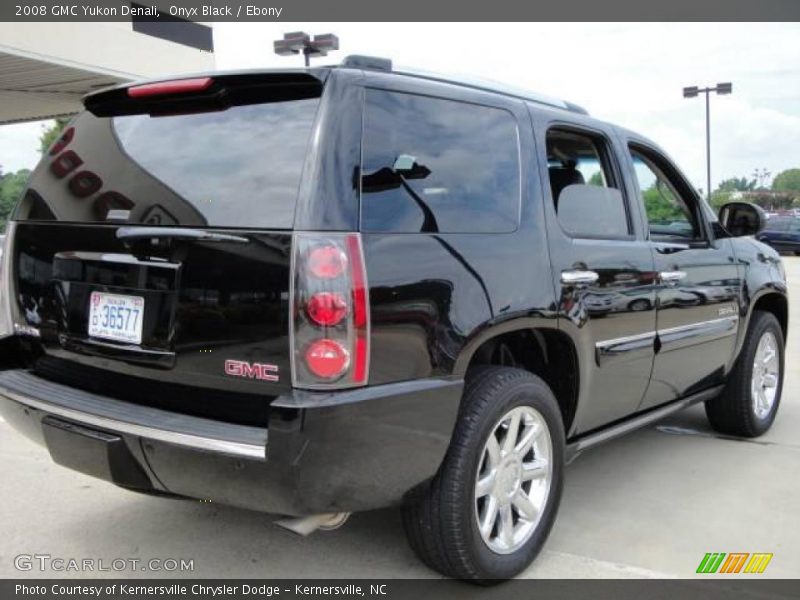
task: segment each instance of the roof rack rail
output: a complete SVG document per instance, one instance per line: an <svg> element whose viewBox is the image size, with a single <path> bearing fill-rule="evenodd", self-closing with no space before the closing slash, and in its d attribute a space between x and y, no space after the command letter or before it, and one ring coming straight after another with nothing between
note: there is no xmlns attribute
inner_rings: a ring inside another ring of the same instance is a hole
<svg viewBox="0 0 800 600"><path fill-rule="evenodd" d="M365 69L385 71L389 72L392 71L392 61L389 59L363 55L348 55L342 62L342 67Z"/></svg>
<svg viewBox="0 0 800 600"><path fill-rule="evenodd" d="M362 55L348 55L341 63L341 67L389 72L463 86L502 94L536 102L541 104L558 108L582 115L590 115L585 108L571 102L520 89L497 82L481 80L474 78L462 78L402 67L394 69L391 59Z"/></svg>

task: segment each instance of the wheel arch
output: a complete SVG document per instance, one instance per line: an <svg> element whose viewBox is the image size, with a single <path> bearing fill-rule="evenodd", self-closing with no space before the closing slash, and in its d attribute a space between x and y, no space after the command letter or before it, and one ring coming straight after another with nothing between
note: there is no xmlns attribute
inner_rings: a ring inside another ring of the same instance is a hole
<svg viewBox="0 0 800 600"><path fill-rule="evenodd" d="M770 286L761 289L752 298L745 316L737 342L736 351L737 358L742 349L753 314L757 310L771 313L776 317L780 325L785 341L788 335L789 315L789 306L788 299L785 292L775 287Z"/></svg>
<svg viewBox="0 0 800 600"><path fill-rule="evenodd" d="M519 319L484 329L467 343L455 363L454 374L465 378L470 368L479 365L490 365L509 366L524 369L542 378L556 396L562 416L565 431L569 431L574 422L580 386L580 373L579 356L574 340L565 332L554 327L552 323L538 319Z"/></svg>

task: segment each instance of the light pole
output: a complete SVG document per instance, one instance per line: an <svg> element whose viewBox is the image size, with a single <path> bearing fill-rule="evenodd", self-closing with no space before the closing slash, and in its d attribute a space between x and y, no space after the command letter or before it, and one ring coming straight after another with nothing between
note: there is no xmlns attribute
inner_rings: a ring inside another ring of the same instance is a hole
<svg viewBox="0 0 800 600"><path fill-rule="evenodd" d="M707 170L707 197L710 202L711 196L711 165L710 142L710 95L713 91L721 95L731 94L732 90L732 83L719 83L714 87L700 88L696 86L682 88L684 98L692 98L697 97L700 93L705 94L706 122L706 148Z"/></svg>
<svg viewBox="0 0 800 600"><path fill-rule="evenodd" d="M274 40L274 52L281 56L285 56L303 54L305 67L310 67L310 56L326 56L328 52L339 49L339 40L337 36L333 34L323 34L314 36L313 41L310 35L304 32L293 32L285 34L282 40Z"/></svg>
<svg viewBox="0 0 800 600"><path fill-rule="evenodd" d="M756 188L759 189L763 188L765 183L771 175L771 172L765 168L756 168L753 173L754 178L756 183Z"/></svg>

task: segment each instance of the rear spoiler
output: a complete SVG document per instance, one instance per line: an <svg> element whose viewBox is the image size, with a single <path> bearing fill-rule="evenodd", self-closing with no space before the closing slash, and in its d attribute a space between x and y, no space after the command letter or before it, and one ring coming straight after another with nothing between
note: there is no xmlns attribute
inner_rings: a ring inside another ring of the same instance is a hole
<svg viewBox="0 0 800 600"><path fill-rule="evenodd" d="M286 71L225 73L190 76L164 80L154 80L125 84L93 93L83 97L83 104L88 111L99 117L107 117L140 114L165 115L224 110L230 106L320 97L329 69L310 69L302 71Z"/></svg>

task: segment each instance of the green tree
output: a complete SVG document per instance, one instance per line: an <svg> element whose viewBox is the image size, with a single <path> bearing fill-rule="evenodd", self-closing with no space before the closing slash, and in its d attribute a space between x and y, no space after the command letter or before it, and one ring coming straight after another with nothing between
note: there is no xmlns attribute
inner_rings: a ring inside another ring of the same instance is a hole
<svg viewBox="0 0 800 600"><path fill-rule="evenodd" d="M800 168L793 168L780 172L774 179L772 185L772 190L778 192L786 192L800 194Z"/></svg>
<svg viewBox="0 0 800 600"><path fill-rule="evenodd" d="M69 117L61 117L55 119L52 124L43 129L39 139L40 145L40 151L43 155L58 137L69 122L71 118Z"/></svg>
<svg viewBox="0 0 800 600"><path fill-rule="evenodd" d="M723 191L718 188L712 195L709 202L710 206L717 212L721 206L731 201L731 197L733 193L731 190Z"/></svg>
<svg viewBox="0 0 800 600"><path fill-rule="evenodd" d="M660 187L654 182L650 187L643 192L643 196L646 207L646 213L651 222L656 221L669 222L684 218L678 206L677 202L671 201L669 197L670 193L668 189L664 187Z"/></svg>
<svg viewBox="0 0 800 600"><path fill-rule="evenodd" d="M722 181L714 192L732 192L737 191L744 192L754 190L757 182L754 179L750 180L745 177L738 178L734 177Z"/></svg>
<svg viewBox="0 0 800 600"><path fill-rule="evenodd" d="M22 169L14 173L8 173L0 176L0 229L4 229L7 220L20 197L25 187L31 170L26 169Z"/></svg>
<svg viewBox="0 0 800 600"><path fill-rule="evenodd" d="M589 179L587 183L588 185L600 187L606 187L604 182L602 173L600 171L596 171Z"/></svg>
<svg viewBox="0 0 800 600"><path fill-rule="evenodd" d="M787 192L778 192L763 190L758 190L751 192L745 193L742 200L754 203L769 211L787 209L792 207L795 194Z"/></svg>

